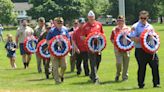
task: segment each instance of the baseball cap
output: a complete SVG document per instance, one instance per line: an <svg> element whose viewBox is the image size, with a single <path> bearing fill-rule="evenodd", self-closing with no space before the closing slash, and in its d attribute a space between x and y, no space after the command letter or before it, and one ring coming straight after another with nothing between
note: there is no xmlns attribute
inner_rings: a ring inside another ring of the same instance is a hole
<svg viewBox="0 0 164 92"><path fill-rule="evenodd" d="M85 23L85 19L84 18L80 18L78 19L79 23Z"/></svg>

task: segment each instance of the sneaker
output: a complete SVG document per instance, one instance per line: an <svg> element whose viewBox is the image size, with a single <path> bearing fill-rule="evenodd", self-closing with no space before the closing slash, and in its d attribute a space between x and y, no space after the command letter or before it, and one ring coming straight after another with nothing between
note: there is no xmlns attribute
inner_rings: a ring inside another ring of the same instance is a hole
<svg viewBox="0 0 164 92"><path fill-rule="evenodd" d="M96 80L95 83L95 85L99 85L100 84L99 80Z"/></svg>
<svg viewBox="0 0 164 92"><path fill-rule="evenodd" d="M156 88L160 88L160 85L157 84L152 87Z"/></svg>
<svg viewBox="0 0 164 92"><path fill-rule="evenodd" d="M122 81L127 81L129 79L127 78L123 78Z"/></svg>
<svg viewBox="0 0 164 92"><path fill-rule="evenodd" d="M119 76L116 76L115 79L116 82L119 81Z"/></svg>

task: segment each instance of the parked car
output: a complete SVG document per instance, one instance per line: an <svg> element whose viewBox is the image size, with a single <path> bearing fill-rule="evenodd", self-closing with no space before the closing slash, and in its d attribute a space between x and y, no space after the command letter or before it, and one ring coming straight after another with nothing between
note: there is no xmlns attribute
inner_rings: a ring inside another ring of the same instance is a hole
<svg viewBox="0 0 164 92"><path fill-rule="evenodd" d="M97 21L101 22L103 26L104 25L115 25L116 23L116 19L112 17L114 16L110 15L107 15L105 16L99 16L97 19Z"/></svg>

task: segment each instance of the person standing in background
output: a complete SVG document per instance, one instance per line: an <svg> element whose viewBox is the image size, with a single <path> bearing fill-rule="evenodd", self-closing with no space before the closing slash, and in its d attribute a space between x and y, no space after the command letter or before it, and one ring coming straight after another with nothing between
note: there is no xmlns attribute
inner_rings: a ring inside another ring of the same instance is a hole
<svg viewBox="0 0 164 92"><path fill-rule="evenodd" d="M34 32L34 36L38 38L40 37L41 33L44 33L46 31L45 26L45 21L44 17L40 17L38 20L38 24L35 29ZM42 60L36 52L37 67L38 73L41 73L42 71L42 67L41 69L42 64L41 66ZM39 41L38 40L38 42L39 42Z"/></svg>
<svg viewBox="0 0 164 92"><path fill-rule="evenodd" d="M50 58L46 59L43 58L44 67L45 71L46 79L49 79L49 75L51 71L50 70ZM46 31L42 33L41 34L39 38L38 37L38 42L39 42L44 39L46 39L46 37L48 33L51 28L51 23L47 22L46 24L45 22L45 27ZM45 51L47 47L48 49L48 45L44 47ZM40 58L40 57L39 56L39 58Z"/></svg>
<svg viewBox="0 0 164 92"><path fill-rule="evenodd" d="M25 69L28 68L31 58L31 54L29 54L25 51L24 46L24 41L26 37L28 37L32 36L34 32L32 28L28 26L27 25L27 21L28 20L24 19L21 21L21 25L22 26L18 27L16 34L16 41L17 49L19 46L20 50L20 53L22 57L22 59L24 66Z"/></svg>
<svg viewBox="0 0 164 92"><path fill-rule="evenodd" d="M81 64L83 60L83 65L85 73L85 76L89 76L89 72L88 61L88 56L87 47L84 41L84 40L81 39L82 34L83 30L83 26L85 23L85 19L83 18L79 18L78 22L80 23L78 24L79 26L75 31L73 34L73 42L75 43L73 43L76 54L76 61L77 59L76 63L77 75L80 75L82 70L81 68Z"/></svg>
<svg viewBox="0 0 164 92"><path fill-rule="evenodd" d="M3 27L0 23L0 41L3 41L4 42L3 36L3 32L2 32L4 28Z"/></svg>
<svg viewBox="0 0 164 92"><path fill-rule="evenodd" d="M68 31L71 37L71 42L72 48L70 52L70 68L71 72L74 72L75 67L76 63L76 55L74 50L73 41L72 43L73 38L72 40L73 36L72 36L76 29L77 31L78 27L78 23L79 25L78 19L75 19L74 22L73 26L70 30L69 28L69 31Z"/></svg>
<svg viewBox="0 0 164 92"><path fill-rule="evenodd" d="M7 42L5 46L5 48L7 52L7 56L10 60L10 62L12 69L15 69L17 67L15 62L16 54L16 44L13 40L13 36L10 34L8 34L7 38Z"/></svg>

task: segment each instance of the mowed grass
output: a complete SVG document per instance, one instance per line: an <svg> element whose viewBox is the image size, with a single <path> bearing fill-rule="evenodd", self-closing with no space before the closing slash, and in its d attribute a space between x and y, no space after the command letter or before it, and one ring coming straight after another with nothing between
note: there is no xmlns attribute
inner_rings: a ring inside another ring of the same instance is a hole
<svg viewBox="0 0 164 92"><path fill-rule="evenodd" d="M144 89L138 89L137 82L137 67L138 69L137 63L134 57L134 49L131 51L129 69L129 77L128 81L122 82L114 82L115 75L116 71L116 67L115 66L116 62L112 44L111 43L109 39L110 33L111 35L111 30L113 27L106 26L104 28L107 40L107 46L105 50L103 52L102 60L98 73L101 85L96 85L90 82L88 77L84 77L84 71L80 76L76 76L76 72L72 73L68 72L70 71L70 63L69 58L67 58L68 64L67 70L65 74L65 82L59 85L55 85L54 78L53 80L51 75L50 79L46 80L45 77L44 73L38 74L37 72L35 55L32 56L32 58L29 69L23 69L23 66L21 58L19 52L19 50L17 50L17 54L16 63L18 68L14 70L11 69L10 66L8 58L6 56L6 52L4 48L5 43L1 42L0 43L0 92L118 92L122 91L126 92L130 91L131 92L164 92L164 62L164 32L164 26L161 24L155 24L154 26L157 32L159 33L161 41L161 45L158 53L160 61L159 63L160 67L159 66L161 81L161 88L153 88L151 70L148 64L147 66L147 70L145 80L145 84L146 84ZM16 31L15 30L13 31L4 31L4 36L6 39L6 34L9 33L13 34L15 36Z"/></svg>

